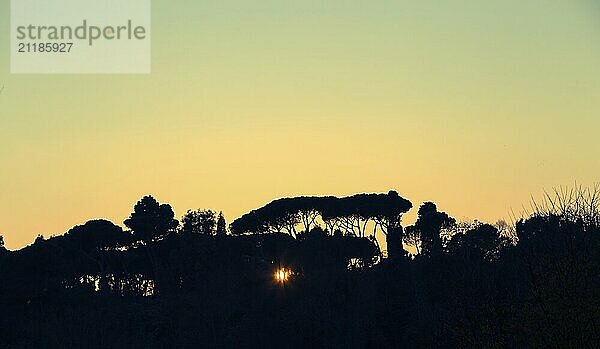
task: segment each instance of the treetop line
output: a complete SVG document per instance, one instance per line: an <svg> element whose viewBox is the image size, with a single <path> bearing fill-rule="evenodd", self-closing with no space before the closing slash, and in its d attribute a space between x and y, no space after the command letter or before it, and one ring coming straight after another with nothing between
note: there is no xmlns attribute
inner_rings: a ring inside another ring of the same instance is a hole
<svg viewBox="0 0 600 349"><path fill-rule="evenodd" d="M441 253L443 243L440 233L449 232L446 237L449 242L453 236L456 242L462 233L472 230L487 235L487 239L504 245L512 239L504 234L508 229L475 223L465 226L457 223L455 219L438 210L434 203L426 202L419 209L418 218L415 224L404 229L402 225L402 216L413 207L412 203L399 195L396 191L391 190L385 194L357 194L340 198L332 196L305 196L277 199L234 220L228 227L232 235L285 233L294 238L298 238L307 233L319 231L326 235L360 238L368 237L378 250L379 259L385 255L379 247L376 235L380 231L385 237L388 257L392 259L407 255L403 245L411 246L417 254L428 255ZM125 226L130 229L130 234L113 234L115 229L103 229L112 233L103 236L87 237L98 240L101 246L109 247L111 240L118 245L124 245L135 242L146 244L164 239L167 235L175 233L183 235L227 235L227 226L222 211L217 215L213 210L190 210L182 217L181 222L176 219L172 207L168 204L162 204L149 195L139 200L129 218L124 221ZM67 235L82 229L82 225L72 229ZM35 242L45 239L40 235ZM372 233L367 231L372 225Z"/></svg>
<svg viewBox="0 0 600 349"><path fill-rule="evenodd" d="M47 239L39 236L32 245L13 252L5 249L0 235L0 347L125 347L129 348L168 347L277 347L283 343L292 348L320 347L501 348L595 348L600 341L600 314L597 307L600 296L600 186L587 190L576 189L549 194L544 202L533 205L535 212L513 225L458 222L431 202L420 204L415 224L402 228L401 218L413 205L393 191L383 194L358 194L346 197L301 197L277 199L232 221L229 234L224 216L209 210L190 210L178 222L171 207L147 195L137 202L123 228L105 220L94 220ZM385 233L387 257L382 253L373 234ZM404 248L407 244L415 248L409 256Z"/></svg>

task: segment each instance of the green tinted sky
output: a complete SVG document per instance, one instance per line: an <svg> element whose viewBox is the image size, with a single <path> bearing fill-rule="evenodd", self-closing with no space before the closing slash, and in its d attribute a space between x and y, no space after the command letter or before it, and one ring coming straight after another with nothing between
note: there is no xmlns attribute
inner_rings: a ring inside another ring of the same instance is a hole
<svg viewBox="0 0 600 349"><path fill-rule="evenodd" d="M0 228L10 249L29 244L37 233L56 234L90 218L105 217L121 224L137 199L148 192L173 205L179 216L189 208L205 207L224 211L229 220L276 197L301 194L336 195L395 189L418 205L422 200L434 200L442 209L459 218L468 217L492 221L517 210L545 188L577 182L588 184L599 180L600 78L600 5L590 1L349 1L153 1L152 74L147 76L85 75L9 75L9 0L0 0L0 85L6 85L0 97Z"/></svg>

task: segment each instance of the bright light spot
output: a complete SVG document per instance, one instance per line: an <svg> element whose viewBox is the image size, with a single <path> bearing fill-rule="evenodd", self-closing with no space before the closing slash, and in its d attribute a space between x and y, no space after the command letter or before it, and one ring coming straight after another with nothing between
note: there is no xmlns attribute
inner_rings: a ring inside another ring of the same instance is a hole
<svg viewBox="0 0 600 349"><path fill-rule="evenodd" d="M275 273L275 280L281 283L288 281L288 280L291 275L291 271L290 270L283 268L279 268Z"/></svg>

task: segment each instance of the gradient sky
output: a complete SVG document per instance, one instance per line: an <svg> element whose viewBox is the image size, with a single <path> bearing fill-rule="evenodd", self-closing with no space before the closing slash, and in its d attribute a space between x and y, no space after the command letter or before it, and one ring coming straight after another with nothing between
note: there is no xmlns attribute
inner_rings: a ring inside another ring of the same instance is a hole
<svg viewBox="0 0 600 349"><path fill-rule="evenodd" d="M0 0L0 85L6 86L0 97L0 232L11 250L31 243L37 234L61 234L74 225L101 216L121 225L140 196L151 193L161 201L171 203L179 217L189 208L223 209L228 221L277 197L299 195L339 195L395 189L416 205L428 199L455 217L494 221L518 210L545 189L561 185L590 184L600 179L600 4L591 0L399 1L212 1L182 0L153 2L152 75L11 75L9 60L9 0Z"/></svg>

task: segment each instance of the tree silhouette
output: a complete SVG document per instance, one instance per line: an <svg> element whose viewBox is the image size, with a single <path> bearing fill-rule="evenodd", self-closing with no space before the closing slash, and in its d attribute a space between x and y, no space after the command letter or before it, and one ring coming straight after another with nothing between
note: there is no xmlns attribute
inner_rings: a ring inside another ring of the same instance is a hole
<svg viewBox="0 0 600 349"><path fill-rule="evenodd" d="M375 206L375 210L373 214L376 224L375 228L380 227L386 238L388 249L388 258L395 259L405 256L405 252L403 246L403 238L402 215L412 208L412 204L407 200L403 199L396 191L389 191L387 196L378 196L377 204Z"/></svg>
<svg viewBox="0 0 600 349"><path fill-rule="evenodd" d="M227 234L226 222L222 212L219 212L216 229L216 235L222 236Z"/></svg>
<svg viewBox="0 0 600 349"><path fill-rule="evenodd" d="M174 213L170 205L166 204L160 204L151 196L145 196L134 206L134 211L129 218L124 221L125 225L132 230L134 238L142 241L147 242L160 238L172 231L178 226L178 221L174 219Z"/></svg>
<svg viewBox="0 0 600 349"><path fill-rule="evenodd" d="M65 234L63 244L72 248L81 256L78 260L78 265L83 267L87 264L86 274L97 276L99 282L98 289L103 292L109 292L110 263L109 260L110 250L130 244L131 236L123 232L122 228L106 220L94 220L86 222L84 225L74 227Z"/></svg>
<svg viewBox="0 0 600 349"><path fill-rule="evenodd" d="M36 237L36 239L34 241L34 245L38 245L43 243L45 240L44 236L42 234L38 234Z"/></svg>
<svg viewBox="0 0 600 349"><path fill-rule="evenodd" d="M375 229L380 228L386 236L391 229L401 237L401 216L411 208L412 204L407 200L399 196L397 192L391 191L387 194L358 194L347 197L339 198L330 196L322 197L298 197L277 199L258 209L252 211L233 221L230 227L233 234L279 232L285 232L293 236L297 234L296 227L302 224L304 232L309 231L318 224L319 216L331 234L339 229L346 235L364 237L369 223L374 221Z"/></svg>
<svg viewBox="0 0 600 349"><path fill-rule="evenodd" d="M489 224L480 224L465 233L459 233L454 235L449 242L447 248L449 252L456 255L460 255L468 259L489 260L497 258L501 247L506 246L502 244L508 240L501 236L497 228Z"/></svg>
<svg viewBox="0 0 600 349"><path fill-rule="evenodd" d="M87 253L94 253L100 251L104 251L112 247L124 246L130 242L130 236L123 232L122 228L113 224L112 222L105 220L94 220L86 222L84 225L74 227L65 234L65 237L78 246L78 248Z"/></svg>
<svg viewBox="0 0 600 349"><path fill-rule="evenodd" d="M425 202L419 208L417 221L409 230L411 236L414 240L414 236L419 236L421 255L427 257L439 256L442 252L442 239L440 235L442 229L451 227L456 224L456 220L444 212L439 212L436 205L431 202Z"/></svg>
<svg viewBox="0 0 600 349"><path fill-rule="evenodd" d="M190 234L213 235L215 232L216 219L214 211L209 210L197 210L195 211L189 210L186 214L182 219L182 234Z"/></svg>
<svg viewBox="0 0 600 349"><path fill-rule="evenodd" d="M570 194L518 221L514 227L506 223L458 223L430 202L421 204L415 224L402 229L402 215L413 205L393 191L383 194L358 194L345 197L302 197L278 199L243 215L231 224L232 235L227 235L225 217L208 210L188 211L182 220L181 234L174 233L177 226L171 207L148 196L139 200L126 222L129 231L101 218L74 227L62 235L38 236L33 244L14 251L3 249L0 235L0 348L62 347L274 347L283 344L291 348L319 347L502 348L595 348L600 341L600 228L598 195L593 192ZM381 255L374 236L382 231L388 243L388 259ZM403 258L402 242L415 247L416 258Z"/></svg>
<svg viewBox="0 0 600 349"><path fill-rule="evenodd" d="M411 247L415 250L414 254L419 255L421 252L420 248L421 246L421 235L419 230L414 226L407 226L404 232L403 239L403 243Z"/></svg>
<svg viewBox="0 0 600 349"><path fill-rule="evenodd" d="M5 247L4 239L2 235L0 235L0 254L3 254L7 252L7 249Z"/></svg>

